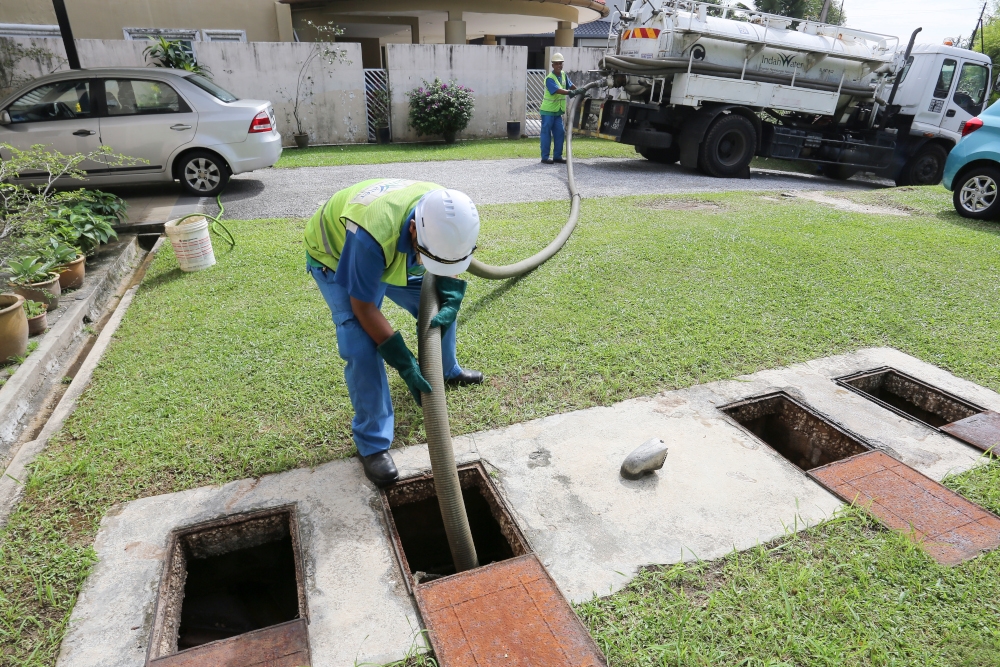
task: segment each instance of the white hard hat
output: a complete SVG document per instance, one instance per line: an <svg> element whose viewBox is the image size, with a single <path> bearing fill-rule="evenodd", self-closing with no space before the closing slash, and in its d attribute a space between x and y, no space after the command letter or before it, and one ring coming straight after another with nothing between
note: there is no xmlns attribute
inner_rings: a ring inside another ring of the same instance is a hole
<svg viewBox="0 0 1000 667"><path fill-rule="evenodd" d="M422 257L422 262L427 271L436 275L453 276L464 272L471 262L472 254L476 247L480 226L479 215L475 205L469 197L460 191L449 189L438 189L426 193L418 202L415 208L415 216L418 250Z"/></svg>
<svg viewBox="0 0 1000 667"><path fill-rule="evenodd" d="M561 53L557 52L551 55L550 62L554 63L557 62L563 62L565 61L564 57Z"/></svg>

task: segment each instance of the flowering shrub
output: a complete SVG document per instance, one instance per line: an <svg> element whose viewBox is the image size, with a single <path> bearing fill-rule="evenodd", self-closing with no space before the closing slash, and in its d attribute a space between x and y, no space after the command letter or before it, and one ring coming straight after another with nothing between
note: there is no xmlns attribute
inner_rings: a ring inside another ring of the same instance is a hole
<svg viewBox="0 0 1000 667"><path fill-rule="evenodd" d="M454 141L454 134L466 128L473 114L474 104L473 92L470 88L456 84L454 80L445 84L437 77L432 83L423 82L423 86L407 93L410 102L409 123L420 135L444 135L446 141Z"/></svg>

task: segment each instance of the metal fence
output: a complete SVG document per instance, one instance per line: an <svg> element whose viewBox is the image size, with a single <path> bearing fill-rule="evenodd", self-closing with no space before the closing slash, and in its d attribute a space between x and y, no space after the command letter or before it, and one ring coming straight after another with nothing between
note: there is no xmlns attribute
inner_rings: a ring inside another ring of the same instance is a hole
<svg viewBox="0 0 1000 667"><path fill-rule="evenodd" d="M526 107L525 126L523 132L524 136L540 136L541 128L541 117L539 113L539 109L543 99L545 88L545 79L547 75L547 71L543 69L528 69L526 79Z"/></svg>
<svg viewBox="0 0 1000 667"><path fill-rule="evenodd" d="M390 126L389 97L389 83L387 69L364 69L368 133L368 142L373 143L377 142L376 129L379 125Z"/></svg>

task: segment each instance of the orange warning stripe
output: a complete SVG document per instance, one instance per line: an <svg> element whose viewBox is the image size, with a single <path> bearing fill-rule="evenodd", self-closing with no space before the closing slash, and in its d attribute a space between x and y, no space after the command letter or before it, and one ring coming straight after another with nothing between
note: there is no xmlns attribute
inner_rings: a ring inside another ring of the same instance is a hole
<svg viewBox="0 0 1000 667"><path fill-rule="evenodd" d="M642 38L657 39L660 32L660 29L650 28L635 28L626 30L622 39Z"/></svg>

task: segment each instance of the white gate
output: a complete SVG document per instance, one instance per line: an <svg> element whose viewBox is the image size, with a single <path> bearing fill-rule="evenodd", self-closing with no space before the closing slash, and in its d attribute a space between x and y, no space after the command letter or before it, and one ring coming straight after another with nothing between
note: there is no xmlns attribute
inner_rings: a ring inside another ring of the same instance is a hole
<svg viewBox="0 0 1000 667"><path fill-rule="evenodd" d="M366 99L368 134L368 142L373 143L377 142L376 128L380 126L390 127L390 115L389 110L390 106L389 85L387 69L364 69L366 93Z"/></svg>
<svg viewBox="0 0 1000 667"><path fill-rule="evenodd" d="M540 137L541 127L541 117L539 113L539 109L543 99L545 88L545 79L547 75L547 71L543 69L528 69L526 79L526 110L524 136Z"/></svg>

